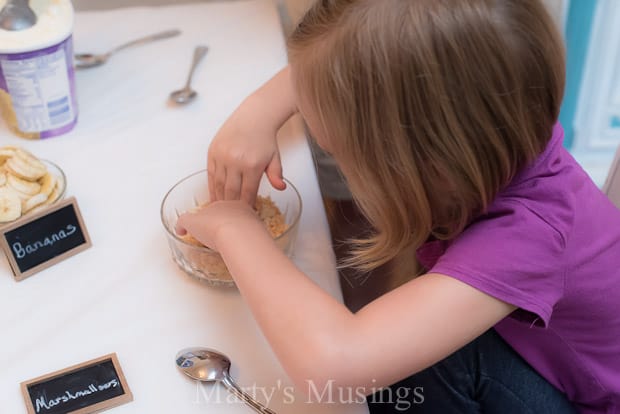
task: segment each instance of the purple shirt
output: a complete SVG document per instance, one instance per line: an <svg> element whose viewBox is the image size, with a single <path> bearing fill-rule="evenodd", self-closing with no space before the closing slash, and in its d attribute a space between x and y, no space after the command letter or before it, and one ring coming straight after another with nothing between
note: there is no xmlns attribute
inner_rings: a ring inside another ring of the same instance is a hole
<svg viewBox="0 0 620 414"><path fill-rule="evenodd" d="M546 149L537 160L517 175L510 185L500 192L485 214L472 222L459 237L450 242L429 242L418 250L419 261L432 272L451 276L503 301L518 306L518 310L495 326L498 333L536 370L551 383L564 392L581 413L620 413L620 213L597 187L562 145L563 129L557 123Z"/></svg>

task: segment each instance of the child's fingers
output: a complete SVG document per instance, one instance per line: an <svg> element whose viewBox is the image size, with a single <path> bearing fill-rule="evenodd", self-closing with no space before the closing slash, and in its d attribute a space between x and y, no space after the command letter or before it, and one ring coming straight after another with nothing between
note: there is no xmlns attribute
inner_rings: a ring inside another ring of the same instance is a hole
<svg viewBox="0 0 620 414"><path fill-rule="evenodd" d="M216 176L216 162L214 158L209 157L208 159L207 166L208 182L209 196L210 200L216 200L215 184Z"/></svg>
<svg viewBox="0 0 620 414"><path fill-rule="evenodd" d="M176 224L175 225L175 231L177 235L182 236L186 235L187 234L187 230L185 226L186 216L186 214L182 214L178 219Z"/></svg>
<svg viewBox="0 0 620 414"><path fill-rule="evenodd" d="M234 169L228 168L226 171L226 179L224 189L224 200L238 200L240 195L242 182L241 172Z"/></svg>
<svg viewBox="0 0 620 414"><path fill-rule="evenodd" d="M259 185L262 174L262 172L252 171L248 171L243 177L241 189L241 200L247 202L250 206L254 206Z"/></svg>
<svg viewBox="0 0 620 414"><path fill-rule="evenodd" d="M214 184L215 190L215 200L211 201L221 200L225 199L224 198L226 178L226 168L223 163L219 162L220 163L216 163Z"/></svg>
<svg viewBox="0 0 620 414"><path fill-rule="evenodd" d="M279 151L276 151L272 159L268 165L265 171L270 182L273 187L279 190L283 190L286 188L286 184L283 179L282 172L282 166Z"/></svg>

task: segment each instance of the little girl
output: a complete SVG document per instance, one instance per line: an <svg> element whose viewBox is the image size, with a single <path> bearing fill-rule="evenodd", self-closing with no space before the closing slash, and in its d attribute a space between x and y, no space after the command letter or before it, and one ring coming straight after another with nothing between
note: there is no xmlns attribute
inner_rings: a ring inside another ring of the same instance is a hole
<svg viewBox="0 0 620 414"><path fill-rule="evenodd" d="M286 371L300 390L342 387L371 393L379 387L392 387L368 398L372 412L477 413L620 413L620 214L562 146L563 132L557 120L564 87L564 57L561 39L540 0L320 0L308 11L289 41L291 64L243 102L219 132L208 151L209 188L217 202L179 219L178 232L187 232L221 253L241 292ZM367 239L354 240L354 254L345 264L371 270L413 247L425 272L354 313L319 288L278 249L250 207L263 171L277 189L284 187L275 134L281 124L299 110L318 145L333 155L372 228ZM401 398L408 389L411 399Z"/></svg>

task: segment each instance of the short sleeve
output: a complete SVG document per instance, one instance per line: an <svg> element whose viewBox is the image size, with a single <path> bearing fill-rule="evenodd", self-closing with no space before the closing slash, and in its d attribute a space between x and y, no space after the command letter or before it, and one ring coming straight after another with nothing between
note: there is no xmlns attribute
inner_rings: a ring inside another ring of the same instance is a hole
<svg viewBox="0 0 620 414"><path fill-rule="evenodd" d="M565 249L565 239L562 234L546 221L543 216L532 211L518 201L506 200L499 205L495 205L493 211L473 223L451 243L431 268L429 273L439 273L459 280L502 301L516 306L520 309L512 316L547 327L554 307L563 294L566 274L563 257Z"/></svg>

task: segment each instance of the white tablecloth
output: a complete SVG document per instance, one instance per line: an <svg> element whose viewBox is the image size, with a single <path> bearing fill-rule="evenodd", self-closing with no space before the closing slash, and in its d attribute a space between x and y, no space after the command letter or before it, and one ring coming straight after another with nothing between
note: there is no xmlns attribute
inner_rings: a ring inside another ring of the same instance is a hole
<svg viewBox="0 0 620 414"><path fill-rule="evenodd" d="M22 145L37 155L61 165L68 179L68 196L76 196L94 246L21 282L14 281L7 259L0 257L0 384L2 413L26 413L19 387L19 382L116 351L135 400L112 410L117 413L247 413L251 410L240 402L230 402L224 389L201 388L177 371L173 358L179 349L197 345L220 349L233 360L232 374L239 384L265 401L262 392L272 393L269 405L279 413L367 413L365 404L341 404L339 396L323 394L324 405L310 404L302 392L291 393L291 384L236 290L211 288L185 275L171 259L159 214L160 203L166 191L181 177L204 167L208 143L220 125L245 96L278 71L286 62L286 53L276 10L271 0L256 0L151 8L139 8L77 13L74 36L75 51L101 52L134 37L176 27L184 31L181 36L117 53L105 66L76 73L80 115L74 132L38 142L16 138L0 122L0 145ZM335 297L341 299L329 233L311 158L298 118L286 125L280 137L285 176L298 186L304 206L295 253L296 264ZM207 44L211 50L197 71L193 84L200 94L197 100L186 108L168 106L167 93L184 85L194 47L198 44Z"/></svg>

